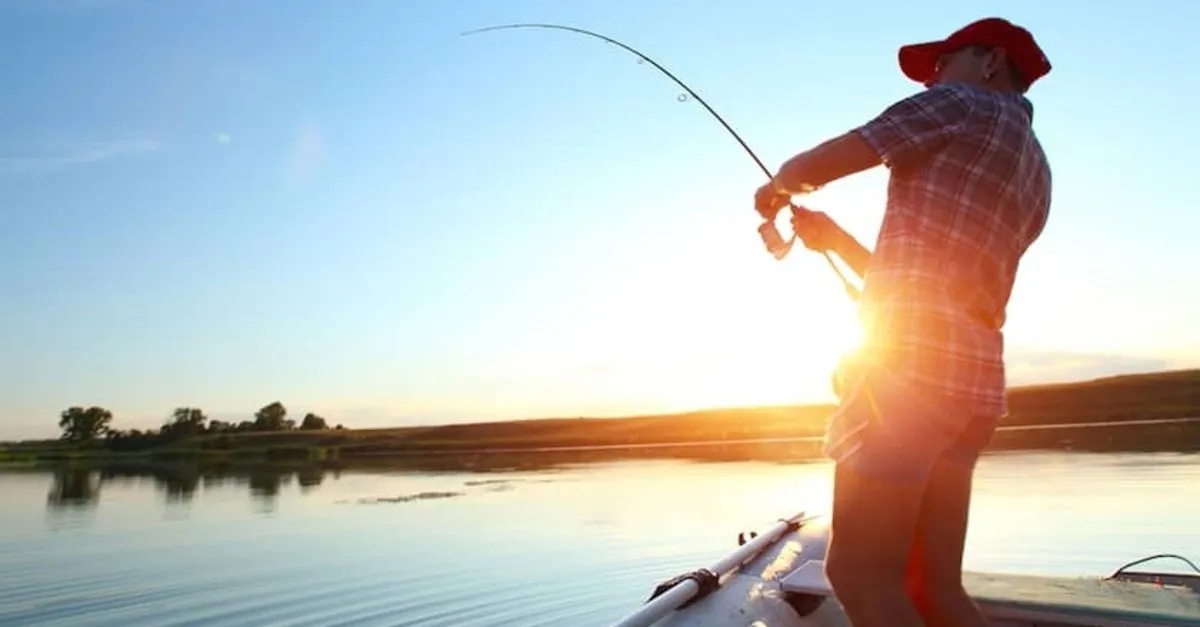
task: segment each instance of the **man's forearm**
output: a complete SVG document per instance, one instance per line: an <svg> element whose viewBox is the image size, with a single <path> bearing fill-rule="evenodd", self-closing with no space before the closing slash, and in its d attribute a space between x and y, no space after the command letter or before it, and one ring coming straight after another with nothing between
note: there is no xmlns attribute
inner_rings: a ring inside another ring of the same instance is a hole
<svg viewBox="0 0 1200 627"><path fill-rule="evenodd" d="M800 194L810 192L840 178L880 165L882 161L877 153L855 132L849 132L796 155L784 163L773 178L773 183L777 189L789 194ZM839 225L838 245L832 250L843 259L860 278L864 278L872 253Z"/></svg>
<svg viewBox="0 0 1200 627"><path fill-rule="evenodd" d="M834 250L850 267L861 279L865 278L865 274L871 258L872 253L845 230L838 226L839 235L838 240L838 245Z"/></svg>
<svg viewBox="0 0 1200 627"><path fill-rule="evenodd" d="M833 181L880 164L881 160L875 151L856 133L850 132L821 144L809 150L796 155L783 164L773 179L777 187L786 193L795 194L808 193Z"/></svg>

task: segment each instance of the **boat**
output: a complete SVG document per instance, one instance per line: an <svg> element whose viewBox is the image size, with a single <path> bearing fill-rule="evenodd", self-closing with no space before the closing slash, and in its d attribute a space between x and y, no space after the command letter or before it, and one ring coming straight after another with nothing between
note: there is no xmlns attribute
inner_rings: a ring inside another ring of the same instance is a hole
<svg viewBox="0 0 1200 627"><path fill-rule="evenodd" d="M806 516L803 512L782 520L762 534L738 534L738 547L712 566L681 574L657 585L646 602L611 627L840 627L849 625L825 577L823 560L829 536L828 518L820 516ZM1155 555L1132 562L1103 577L1057 577L1023 574L964 572L964 586L994 625L1010 627L1200 627L1200 568L1185 558L1173 555ZM1133 570L1133 566L1164 557L1176 557L1190 566L1197 574Z"/></svg>

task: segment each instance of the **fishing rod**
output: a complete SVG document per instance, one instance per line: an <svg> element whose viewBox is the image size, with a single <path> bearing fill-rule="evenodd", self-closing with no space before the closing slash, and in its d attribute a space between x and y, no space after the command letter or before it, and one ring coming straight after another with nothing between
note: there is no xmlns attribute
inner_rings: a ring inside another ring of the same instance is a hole
<svg viewBox="0 0 1200 627"><path fill-rule="evenodd" d="M665 67L647 55L626 44L607 36L577 27L545 23L515 23L484 27L460 33L460 36L468 36L492 31L527 28L537 28L567 31L595 38L616 46L634 55L643 61L650 64L673 81L702 106L728 131L769 179L773 178L772 173L742 138L702 97ZM795 233L785 242L775 225L774 220L764 218L764 222L758 227L758 231L768 250L777 260L781 260L789 253L797 238ZM860 290L849 280L833 260L828 251L820 252L841 281L851 299L858 300L861 294ZM789 200L789 206L795 215L808 210L797 206Z"/></svg>

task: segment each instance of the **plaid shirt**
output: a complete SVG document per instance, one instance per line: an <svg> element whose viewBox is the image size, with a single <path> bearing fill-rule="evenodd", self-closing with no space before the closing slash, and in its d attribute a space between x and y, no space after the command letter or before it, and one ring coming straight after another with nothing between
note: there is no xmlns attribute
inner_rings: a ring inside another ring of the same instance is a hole
<svg viewBox="0 0 1200 627"><path fill-rule="evenodd" d="M1007 413L1002 327L1020 257L1040 234L1048 217L1051 181L1048 162L1031 127L1033 107L1023 95L998 93L964 84L938 85L898 102L855 131L878 153L891 171L886 212L865 279L860 315L864 330L864 352L923 388L935 390L969 407L972 414L997 416Z"/></svg>

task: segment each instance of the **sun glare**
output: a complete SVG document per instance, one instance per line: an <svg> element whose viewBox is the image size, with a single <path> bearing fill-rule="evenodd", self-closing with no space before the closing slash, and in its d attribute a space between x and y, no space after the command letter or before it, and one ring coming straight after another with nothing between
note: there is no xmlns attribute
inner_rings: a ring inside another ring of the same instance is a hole
<svg viewBox="0 0 1200 627"><path fill-rule="evenodd" d="M788 260L776 261L753 241L731 238L729 225L706 223L678 238L685 247L633 246L623 255L625 267L613 268L610 278L594 288L592 297L575 304L531 342L516 369L555 381L547 386L584 404L622 399L633 407L653 407L670 411L714 407L769 405L833 401L830 379L838 359L857 345L859 339L854 307L822 259L799 247ZM752 225L744 230L756 238Z"/></svg>

